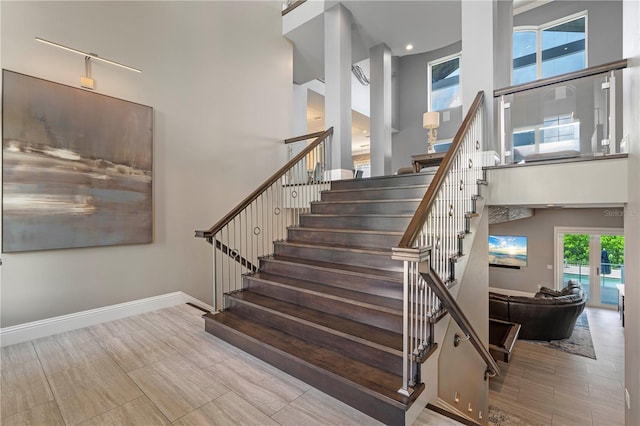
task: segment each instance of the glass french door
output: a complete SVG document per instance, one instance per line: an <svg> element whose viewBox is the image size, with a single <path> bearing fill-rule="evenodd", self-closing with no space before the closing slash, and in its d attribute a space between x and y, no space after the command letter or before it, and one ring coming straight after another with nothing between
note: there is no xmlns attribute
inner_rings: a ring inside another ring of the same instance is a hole
<svg viewBox="0 0 640 426"><path fill-rule="evenodd" d="M557 255L559 260L558 277L557 282L562 283L559 287L565 287L570 279L581 283L587 297L587 305L601 307L616 308L618 303L618 285L624 284L624 237L621 230L614 229L610 230L606 229L590 230L585 228L557 233L558 237Z"/></svg>

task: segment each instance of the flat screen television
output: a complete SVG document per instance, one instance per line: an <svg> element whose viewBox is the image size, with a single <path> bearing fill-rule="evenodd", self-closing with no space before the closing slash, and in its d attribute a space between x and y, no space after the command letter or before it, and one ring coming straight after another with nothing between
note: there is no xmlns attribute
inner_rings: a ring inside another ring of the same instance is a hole
<svg viewBox="0 0 640 426"><path fill-rule="evenodd" d="M527 236L494 235L489 235L489 264L492 266L499 266L517 268L527 266Z"/></svg>

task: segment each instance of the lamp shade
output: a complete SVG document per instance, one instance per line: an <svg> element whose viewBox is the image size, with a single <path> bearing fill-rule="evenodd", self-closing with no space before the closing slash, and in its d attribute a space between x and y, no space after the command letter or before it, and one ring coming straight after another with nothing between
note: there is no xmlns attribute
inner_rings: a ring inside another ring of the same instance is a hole
<svg viewBox="0 0 640 426"><path fill-rule="evenodd" d="M425 112L423 115L423 128L428 129L433 128L437 128L439 125L439 112L435 111L436 112Z"/></svg>

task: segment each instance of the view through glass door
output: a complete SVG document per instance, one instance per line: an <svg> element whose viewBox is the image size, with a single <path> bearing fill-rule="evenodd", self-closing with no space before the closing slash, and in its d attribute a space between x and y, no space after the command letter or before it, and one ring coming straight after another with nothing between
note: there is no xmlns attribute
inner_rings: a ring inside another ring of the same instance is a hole
<svg viewBox="0 0 640 426"><path fill-rule="evenodd" d="M566 286L569 280L578 281L582 286L587 296L587 305L614 308L618 305L618 284L624 284L624 237L621 230L601 231L597 232L591 231L563 232L558 235L559 253L562 257L562 261L560 270L562 286Z"/></svg>

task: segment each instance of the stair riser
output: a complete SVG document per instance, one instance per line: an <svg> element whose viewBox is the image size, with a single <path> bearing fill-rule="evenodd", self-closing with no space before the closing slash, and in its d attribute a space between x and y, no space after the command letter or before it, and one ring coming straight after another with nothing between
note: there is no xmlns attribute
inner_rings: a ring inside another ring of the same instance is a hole
<svg viewBox="0 0 640 426"><path fill-rule="evenodd" d="M419 203L418 201L407 201L381 202L372 201L368 202L363 202L319 203L311 203L311 213L320 214L411 214L415 213Z"/></svg>
<svg viewBox="0 0 640 426"><path fill-rule="evenodd" d="M346 265L379 269L390 271L403 271L403 265L400 261L392 260L390 255L379 255L355 251L339 250L335 250L330 248L314 247L299 247L275 243L275 252L276 256L283 256L293 258L298 258L323 262L328 262Z"/></svg>
<svg viewBox="0 0 640 426"><path fill-rule="evenodd" d="M292 242L325 244L330 245L369 248L391 248L398 243L401 237L397 235L374 234L360 233L347 233L336 231L311 231L296 229L289 229L288 234L288 241Z"/></svg>
<svg viewBox="0 0 640 426"><path fill-rule="evenodd" d="M332 299L313 294L302 292L292 288L271 285L267 282L258 280L253 280L248 276L247 283L251 291L266 296L345 318L355 321L398 333L402 333L402 318L401 314L395 314L352 304L341 300Z"/></svg>
<svg viewBox="0 0 640 426"><path fill-rule="evenodd" d="M326 191L321 194L321 199L324 201L338 201L361 200L384 200L399 199L422 198L426 191L426 187L421 186L419 187L395 188L380 189L358 190L357 189L344 191Z"/></svg>
<svg viewBox="0 0 640 426"><path fill-rule="evenodd" d="M379 399L372 396L367 392L355 386L349 386L347 382L330 373L326 373L316 368L309 368L309 364L294 357L288 356L281 351L270 346L263 345L257 340L244 335L211 319L205 318L205 330L209 333L254 356L322 391L336 398L378 420L389 425L404 425L405 410L400 408L385 404L381 404Z"/></svg>
<svg viewBox="0 0 640 426"><path fill-rule="evenodd" d="M349 229L368 230L391 231L404 232L410 221L410 217L380 216L333 216L301 215L300 220L301 227L313 228L336 229Z"/></svg>
<svg viewBox="0 0 640 426"><path fill-rule="evenodd" d="M344 337L323 328L315 327L288 317L284 317L270 310L264 309L251 304L240 301L230 296L230 309L238 315L246 316L263 325L271 327L351 357L372 366L397 375L402 375L402 354L394 354ZM255 282L250 287L253 292L257 287Z"/></svg>
<svg viewBox="0 0 640 426"><path fill-rule="evenodd" d="M284 275L293 278L321 283L351 290L365 292L369 294L397 299L403 299L403 291L401 283L387 281L383 279L378 279L370 277L363 277L342 273L338 270L322 269L313 268L303 264L284 264L277 262L272 262L267 259L261 260L261 270L268 273L279 275Z"/></svg>
<svg viewBox="0 0 640 426"><path fill-rule="evenodd" d="M396 187L412 185L425 185L430 183L433 178L434 174L410 174L406 175L385 177L379 177L367 179L347 180L331 181L331 189L347 189L370 188Z"/></svg>

